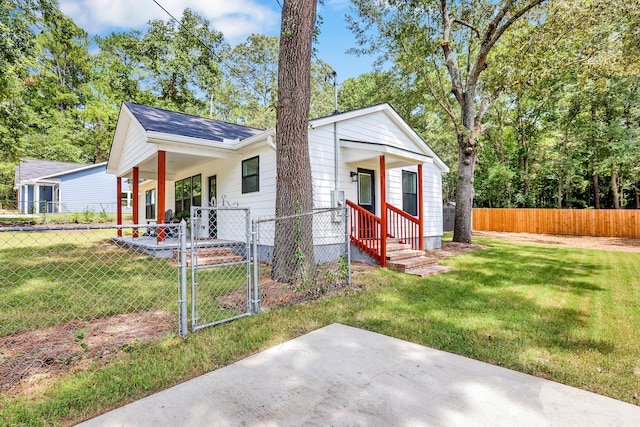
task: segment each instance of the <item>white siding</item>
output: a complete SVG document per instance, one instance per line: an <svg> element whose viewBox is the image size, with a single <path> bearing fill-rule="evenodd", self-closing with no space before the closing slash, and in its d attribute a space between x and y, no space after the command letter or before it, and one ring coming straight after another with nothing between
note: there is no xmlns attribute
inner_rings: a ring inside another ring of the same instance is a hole
<svg viewBox="0 0 640 427"><path fill-rule="evenodd" d="M117 174L120 176L131 171L133 167L137 166L153 155L157 152L157 146L154 144L146 142L146 137L145 132L141 125L135 121L132 121L128 129L122 154L118 167Z"/></svg>
<svg viewBox="0 0 640 427"><path fill-rule="evenodd" d="M314 129L310 129L309 134L309 151L312 174L314 199L314 208L327 208L331 207L331 191L335 189L335 175L334 171L335 157L333 125L329 125ZM346 182L348 179L348 173L342 168L339 178L338 189L346 189ZM338 123L338 130L342 124Z"/></svg>
<svg viewBox="0 0 640 427"><path fill-rule="evenodd" d="M138 224L144 224L148 221L153 221L157 220L157 213L159 210L157 198L157 181L147 181L140 185L139 184L138 205ZM146 203L145 192L151 189L156 189L156 214L154 218L147 220L146 218L145 201Z"/></svg>
<svg viewBox="0 0 640 427"><path fill-rule="evenodd" d="M423 202L424 216L424 236L441 236L443 233L442 186L442 177L441 172L434 164L425 164L423 167L423 190L424 198Z"/></svg>
<svg viewBox="0 0 640 427"><path fill-rule="evenodd" d="M403 200L402 187L402 170L416 171L418 167L406 167L401 169L397 168L388 170L386 184L387 182L387 202L401 209L402 209Z"/></svg>
<svg viewBox="0 0 640 427"><path fill-rule="evenodd" d="M386 144L393 147L404 149L416 152L422 152L421 147L416 146L413 140L398 127L383 111L379 111L372 114L361 116L339 124L340 131L339 134L342 139Z"/></svg>

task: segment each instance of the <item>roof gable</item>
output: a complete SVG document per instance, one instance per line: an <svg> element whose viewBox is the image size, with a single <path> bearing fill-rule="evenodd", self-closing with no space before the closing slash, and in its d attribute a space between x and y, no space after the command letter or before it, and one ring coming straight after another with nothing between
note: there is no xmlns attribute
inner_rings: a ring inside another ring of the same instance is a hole
<svg viewBox="0 0 640 427"><path fill-rule="evenodd" d="M249 127L181 113L129 102L123 103L131 112L135 118L147 132L155 132L214 141L222 141L226 139L233 140L241 140L262 132L262 130Z"/></svg>
<svg viewBox="0 0 640 427"><path fill-rule="evenodd" d="M331 115L315 119L309 121L310 128L314 128L338 122L345 122L358 119L365 116L371 116L377 114L382 114L388 118L395 128L406 135L413 143L420 152L432 158L435 164L442 172L447 173L450 171L448 166L444 162L431 148L422 138L397 112L389 103L382 103L374 105ZM360 140L352 142L374 142L372 141L363 141Z"/></svg>
<svg viewBox="0 0 640 427"><path fill-rule="evenodd" d="M90 166L85 164L66 162L61 162L45 160L31 159L21 159L20 163L15 168L15 184L23 181L45 177L60 174L69 171L88 166Z"/></svg>

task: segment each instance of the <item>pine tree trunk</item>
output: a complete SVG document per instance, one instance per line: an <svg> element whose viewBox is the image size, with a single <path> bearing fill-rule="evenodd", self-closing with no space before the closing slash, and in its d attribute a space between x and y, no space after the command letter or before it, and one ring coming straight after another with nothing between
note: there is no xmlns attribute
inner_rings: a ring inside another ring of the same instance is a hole
<svg viewBox="0 0 640 427"><path fill-rule="evenodd" d="M601 208L600 203L600 195L599 178L598 174L594 172L593 177L594 196L595 204L595 209L599 209Z"/></svg>
<svg viewBox="0 0 640 427"><path fill-rule="evenodd" d="M619 191L619 187L617 174L616 172L612 172L611 179L611 184L613 196L613 201L614 209L619 209L621 208Z"/></svg>
<svg viewBox="0 0 640 427"><path fill-rule="evenodd" d="M474 194L474 171L476 162L477 154L467 143L467 137L463 134L458 134L459 156L459 166L457 178L456 195L456 205L453 242L471 243L472 225L472 213Z"/></svg>
<svg viewBox="0 0 640 427"><path fill-rule="evenodd" d="M277 174L276 197L276 216L280 217L312 212L313 201L311 171L308 146L308 121L310 98L310 73L312 38L316 16L316 0L285 0L282 10L282 18L278 78L277 133ZM272 276L274 280L290 283L303 281L314 275L315 267L312 233L312 217L309 215L276 222Z"/></svg>

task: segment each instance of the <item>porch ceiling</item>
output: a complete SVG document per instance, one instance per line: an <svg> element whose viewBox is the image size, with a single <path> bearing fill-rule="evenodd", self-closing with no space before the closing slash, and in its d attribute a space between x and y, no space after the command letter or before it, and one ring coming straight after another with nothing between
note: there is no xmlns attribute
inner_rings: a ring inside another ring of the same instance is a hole
<svg viewBox="0 0 640 427"><path fill-rule="evenodd" d="M385 163L387 168L397 168L411 166L426 163L433 163L433 159L427 155L389 146L385 144L355 141L340 140L340 146L342 150L343 161L346 163L363 163L371 161L377 162L380 155L385 155Z"/></svg>
<svg viewBox="0 0 640 427"><path fill-rule="evenodd" d="M211 157L206 157L183 153L167 152L166 155L166 180L171 181L175 180L182 170L196 166L211 160ZM139 164L139 176L141 179L156 180L158 172L158 156L155 154ZM126 177L131 178L131 172Z"/></svg>

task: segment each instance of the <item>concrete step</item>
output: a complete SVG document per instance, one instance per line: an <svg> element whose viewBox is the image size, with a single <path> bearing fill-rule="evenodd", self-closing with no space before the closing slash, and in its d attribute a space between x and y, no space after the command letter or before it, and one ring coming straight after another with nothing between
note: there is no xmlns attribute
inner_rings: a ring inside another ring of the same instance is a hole
<svg viewBox="0 0 640 427"><path fill-rule="evenodd" d="M199 248L197 252L199 257L211 257L224 256L233 255L233 249L228 247L211 247L209 248Z"/></svg>
<svg viewBox="0 0 640 427"><path fill-rule="evenodd" d="M403 271L407 274L423 277L444 273L453 270L453 266L428 265L430 266L424 266L410 269Z"/></svg>
<svg viewBox="0 0 640 427"><path fill-rule="evenodd" d="M388 244L391 243L405 243L399 238L392 238L390 237L386 240Z"/></svg>
<svg viewBox="0 0 640 427"><path fill-rule="evenodd" d="M240 256L232 255L225 256L205 257L198 257L196 261L198 266L212 265L228 263L235 262L240 262L244 260L244 258ZM191 260L189 256L187 259L187 266L191 266Z"/></svg>
<svg viewBox="0 0 640 427"><path fill-rule="evenodd" d="M403 259L387 263L387 267L392 270L397 271L401 271L403 272L407 270L424 266L437 264L438 260L437 258L423 256L413 257L414 258Z"/></svg>
<svg viewBox="0 0 640 427"><path fill-rule="evenodd" d="M233 256L234 254L232 248L226 247L210 247L206 248L198 248L197 253L199 258L212 257L216 257ZM179 250L174 250L173 255L173 259L179 259L179 254L180 256ZM190 252L188 249L187 254L187 258L191 257L190 256Z"/></svg>
<svg viewBox="0 0 640 427"><path fill-rule="evenodd" d="M238 256L232 254L226 256L204 257L197 257L197 265L201 266L204 265L211 265L228 263L235 262L240 262L244 260L244 257ZM188 260L189 265L190 260Z"/></svg>
<svg viewBox="0 0 640 427"><path fill-rule="evenodd" d="M389 243L388 241L386 247L387 253L392 252L398 251L409 250L411 249L411 245L397 242Z"/></svg>
<svg viewBox="0 0 640 427"><path fill-rule="evenodd" d="M388 261L394 261L398 260L411 258L423 256L425 255L424 251L409 249L404 249L402 250L397 250L391 251L387 250L386 257Z"/></svg>

